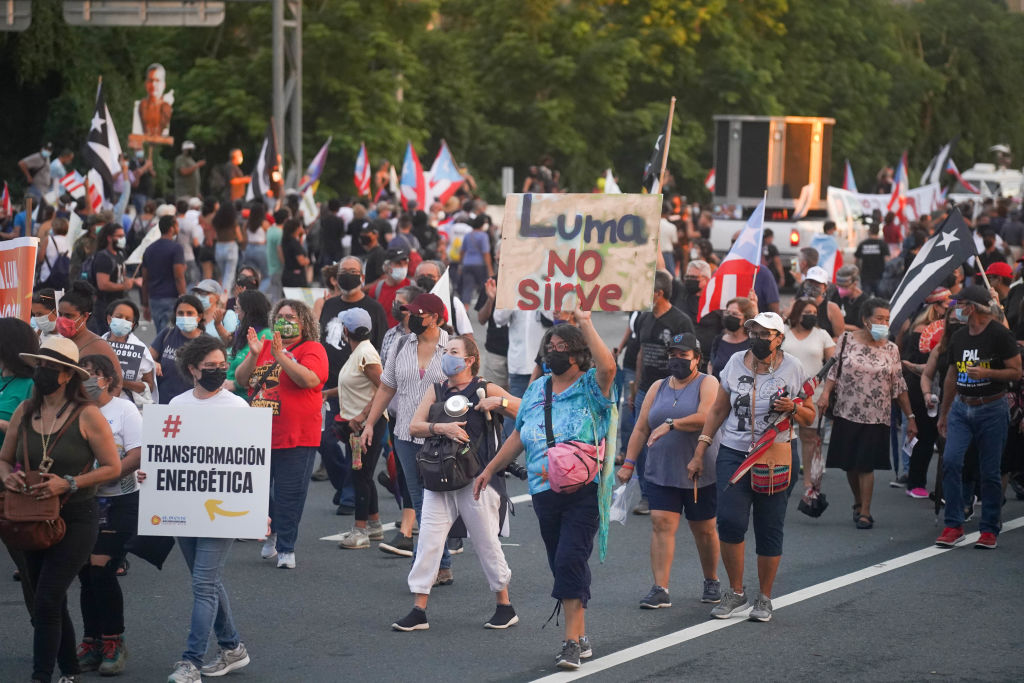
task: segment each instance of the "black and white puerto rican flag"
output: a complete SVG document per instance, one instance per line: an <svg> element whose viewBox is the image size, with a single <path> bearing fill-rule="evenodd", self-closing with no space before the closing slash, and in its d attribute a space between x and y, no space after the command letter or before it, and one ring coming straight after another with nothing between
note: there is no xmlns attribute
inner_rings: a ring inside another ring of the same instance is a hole
<svg viewBox="0 0 1024 683"><path fill-rule="evenodd" d="M119 158L122 152L110 113L105 103L102 82L97 88L97 94L93 117L90 122L86 143L83 147L83 155L90 167L96 171L102 179L106 196L110 197L113 190L113 179L120 171Z"/></svg>

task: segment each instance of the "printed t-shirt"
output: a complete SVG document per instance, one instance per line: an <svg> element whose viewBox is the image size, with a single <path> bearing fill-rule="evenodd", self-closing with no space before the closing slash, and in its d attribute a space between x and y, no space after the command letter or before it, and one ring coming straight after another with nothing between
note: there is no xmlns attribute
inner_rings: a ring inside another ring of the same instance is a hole
<svg viewBox="0 0 1024 683"><path fill-rule="evenodd" d="M134 403L119 397L115 397L104 406L100 407L100 411L110 426L120 460L123 460L128 452L142 446L142 417ZM134 471L111 481L100 484L95 492L98 497L110 497L130 494L138 490L139 486Z"/></svg>
<svg viewBox="0 0 1024 683"><path fill-rule="evenodd" d="M719 430L722 445L745 452L750 446L752 441L762 436L768 427L767 419L772 412L770 406L773 396L781 389L785 389L791 398L797 396L806 378L806 374L799 360L788 353L784 353L781 362L773 372L756 374L756 398L753 396L755 377L753 371L743 364L744 353L737 353L732 356L720 374L721 387L729 394L730 409ZM782 443L790 441L790 431L778 434L775 442ZM753 437L751 431L751 417L755 422Z"/></svg>
<svg viewBox="0 0 1024 683"><path fill-rule="evenodd" d="M964 396L973 397L991 396L1006 391L1008 382L985 378L973 379L968 376L967 369L971 367L1002 369L1006 367L1005 361L1019 354L1012 332L993 319L979 335L971 335L968 326L964 326L953 334L949 346L949 354L950 364L956 373L956 388L958 393Z"/></svg>
<svg viewBox="0 0 1024 683"><path fill-rule="evenodd" d="M319 381L318 386L308 389L299 387L273 358L271 354L271 343L265 342L257 359L256 366L249 381L250 391L263 383L251 402L252 407L269 407L273 409L272 449L282 449L303 446L319 446L321 441L322 403L321 391L328 372L328 362L326 353L322 345L315 341L305 341L285 348L286 352L297 362L315 373Z"/></svg>

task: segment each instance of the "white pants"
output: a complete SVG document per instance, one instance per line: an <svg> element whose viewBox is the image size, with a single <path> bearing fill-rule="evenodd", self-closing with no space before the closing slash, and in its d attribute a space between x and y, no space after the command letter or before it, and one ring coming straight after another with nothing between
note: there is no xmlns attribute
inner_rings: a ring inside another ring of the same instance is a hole
<svg viewBox="0 0 1024 683"><path fill-rule="evenodd" d="M502 550L499 537L499 517L500 495L490 486L482 492L479 500L473 500L473 485L468 485L456 491L438 492L425 490L419 528L419 537L415 560L408 577L409 590L415 594L430 594L450 528L460 514L470 535L491 591L497 592L506 588L510 581L511 573Z"/></svg>

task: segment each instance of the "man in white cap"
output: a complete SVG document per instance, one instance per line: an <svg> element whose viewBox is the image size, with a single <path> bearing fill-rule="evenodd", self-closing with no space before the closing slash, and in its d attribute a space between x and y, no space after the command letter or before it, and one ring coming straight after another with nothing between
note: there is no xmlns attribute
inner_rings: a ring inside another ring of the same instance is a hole
<svg viewBox="0 0 1024 683"><path fill-rule="evenodd" d="M187 198L200 196L200 169L206 164L205 160L194 160L193 156L195 148L195 143L189 140L182 142L181 153L174 161L174 189L176 198Z"/></svg>
<svg viewBox="0 0 1024 683"><path fill-rule="evenodd" d="M829 275L822 267L814 266L808 269L800 289L800 295L813 301L818 310L818 319L817 326L823 328L834 340L845 331L845 324L842 311L836 303L826 299L829 282Z"/></svg>

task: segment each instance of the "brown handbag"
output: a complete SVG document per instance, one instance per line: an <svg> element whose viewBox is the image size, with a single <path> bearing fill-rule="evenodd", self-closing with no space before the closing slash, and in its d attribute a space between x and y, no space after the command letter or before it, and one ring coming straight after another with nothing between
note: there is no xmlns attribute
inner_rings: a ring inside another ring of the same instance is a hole
<svg viewBox="0 0 1024 683"><path fill-rule="evenodd" d="M59 543L64 537L66 531L65 522L59 514L70 493L58 498L37 499L33 494L8 489L0 492L0 538L10 549L26 551L43 550ZM68 419L49 444L48 452L44 452L39 470L32 470L29 464L27 434L21 440L24 472L27 486L33 486L45 481L41 475L48 472L54 461L49 455L69 426L74 423L83 408L79 407ZM88 472L92 466L91 461L80 474Z"/></svg>

